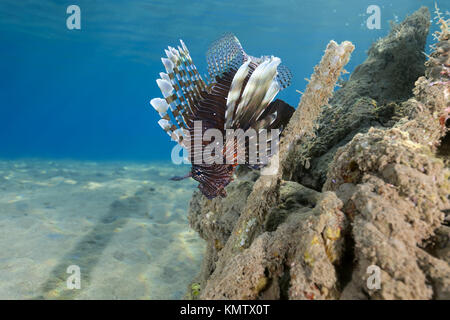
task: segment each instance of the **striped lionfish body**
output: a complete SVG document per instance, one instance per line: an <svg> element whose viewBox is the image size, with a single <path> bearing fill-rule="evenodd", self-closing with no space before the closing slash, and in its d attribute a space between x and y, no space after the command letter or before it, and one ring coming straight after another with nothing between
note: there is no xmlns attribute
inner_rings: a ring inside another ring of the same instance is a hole
<svg viewBox="0 0 450 320"><path fill-rule="evenodd" d="M291 74L289 70L280 64L281 60L274 56L253 57L246 54L237 38L232 34L227 34L211 45L207 52L209 80L203 80L192 61L188 50L182 39L179 48L168 47L165 51L167 58L161 58L166 71L161 73L157 83L164 97L152 99L150 103L160 115L159 125L168 133L171 138L187 150L192 167L190 172L184 177L173 177L172 181L190 177L199 182L199 189L209 200L218 196L226 197L225 187L232 181L234 170L237 164L235 148L236 140L222 142L223 147L219 156L223 158L224 162L196 161L211 141L202 141L198 146L195 139L201 138L210 129L216 129L225 136L228 129L254 130L259 132L263 129L284 129L295 109L279 99L274 101L276 94L290 84ZM248 152L246 152L245 164L250 165L248 161ZM232 163L225 161L229 157L235 159ZM249 149L249 142L245 140L245 149ZM267 137L265 147L272 137ZM196 123L202 124L196 128Z"/></svg>

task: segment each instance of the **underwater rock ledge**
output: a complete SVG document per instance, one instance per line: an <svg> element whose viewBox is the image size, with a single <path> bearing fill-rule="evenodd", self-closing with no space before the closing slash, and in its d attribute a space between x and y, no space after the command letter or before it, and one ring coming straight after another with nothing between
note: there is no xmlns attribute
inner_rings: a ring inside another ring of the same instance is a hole
<svg viewBox="0 0 450 320"><path fill-rule="evenodd" d="M338 148L349 142L357 133L366 132L372 127L391 127L398 119L402 117L404 112L399 104L411 97L415 81L425 73L425 58L424 51L430 23L430 14L427 8L423 7L399 24L394 26L388 35L374 43L368 51L368 57L361 65L357 66L349 78L335 94L330 101L329 106L325 107L318 121L318 131L317 136L306 143L295 146L295 152L298 157L310 160L310 166L306 166L301 162L297 161L295 167L290 174L289 178L314 189L320 191L325 181L329 165Z"/></svg>
<svg viewBox="0 0 450 320"><path fill-rule="evenodd" d="M227 187L228 197L209 200L196 191L191 201L188 219L191 226L208 244L201 271L188 289L186 297L192 299L450 299L450 229L449 225L450 207L450 174L448 157L445 153L446 122L450 112L450 97L448 68L450 47L448 21L441 20L441 32L437 34L437 42L427 63L422 55L429 26L430 15L427 8L421 8L392 30L390 34L373 45L365 62L355 69L348 82L336 92L326 108L329 92L320 99L308 100L308 88L280 144L280 174L275 177L259 176L258 172L244 168L238 168L236 180ZM367 268L370 264L381 268L381 288L373 291L367 288ZM345 48L346 56L336 70L338 77L353 48L348 42ZM321 71L327 60L327 53L311 79L321 79ZM407 56L409 68L401 72L404 65ZM319 125L315 133L313 124L317 120ZM328 82L332 87L337 77ZM310 111L306 116L300 109Z"/></svg>

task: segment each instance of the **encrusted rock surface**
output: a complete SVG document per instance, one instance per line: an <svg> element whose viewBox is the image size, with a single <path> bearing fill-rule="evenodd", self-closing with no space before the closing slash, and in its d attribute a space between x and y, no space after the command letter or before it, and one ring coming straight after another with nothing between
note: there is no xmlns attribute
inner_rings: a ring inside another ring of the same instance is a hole
<svg viewBox="0 0 450 320"><path fill-rule="evenodd" d="M441 32L437 34L438 41L425 66L423 54L430 18L427 8L422 8L395 27L387 37L378 41L370 50L368 59L354 71L348 82L335 94L330 106L324 108L315 137L311 135L307 143L294 143L287 158L288 167L275 182L255 172L241 168L235 181L227 187L228 197L209 201L198 193L193 195L189 216L190 225L206 240L208 246L202 270L187 292L187 298L199 299L450 299L450 201L450 178L447 129L446 124L450 111L450 85L448 72L449 42L448 23L441 18ZM381 288L369 288L370 265L380 269ZM263 214L251 215L249 202L258 201L257 190L261 190L261 206L269 206Z"/></svg>
<svg viewBox="0 0 450 320"><path fill-rule="evenodd" d="M205 274L211 275L214 268L214 260L220 253L221 248L213 237L223 233L205 232L200 233L213 246L209 248L201 278L197 279L204 288L201 295L202 299L256 299L260 298L277 299L289 297L303 299L333 297L337 298L337 277L334 266L339 264L343 256L344 238L341 231L345 229L346 219L341 211L342 203L333 192L319 193L292 181L281 183L280 194L281 203L270 211L265 222L266 231L255 239L248 249L230 257L223 270L209 278ZM197 215L198 211L191 211L190 220L196 217L195 222L208 219ZM239 204L235 199L226 197L222 202ZM248 181L245 175L235 185L241 185L241 180ZM219 216L225 212L218 210ZM225 220L217 217L220 222ZM196 210L195 204L191 209Z"/></svg>
<svg viewBox="0 0 450 320"><path fill-rule="evenodd" d="M354 244L354 264L353 278L344 290L342 298L354 298L364 294L372 298L391 299L428 299L433 297L433 283L444 280L447 297L450 292L450 277L444 279L428 276L421 267L418 254L424 257L424 240L428 239L434 234L434 230L441 226L444 216L443 210L449 207L447 196L450 192L448 173L441 160L433 157L428 147L416 144L411 141L407 132L395 128L387 130L372 129L366 134L359 134L347 145L338 151L330 169L328 178L324 190L333 190L344 203L344 212L351 222L351 231ZM381 268L381 289L372 291L366 288L367 269L371 264ZM450 275L450 267L443 261L446 265L445 272Z"/></svg>
<svg viewBox="0 0 450 320"><path fill-rule="evenodd" d="M423 7L399 24L394 26L388 36L375 42L369 50L367 59L353 71L347 82L335 93L328 106L324 108L321 116L318 121L319 127L316 137L305 143L296 146L297 156L309 160L306 165L299 161L289 178L320 191L325 180L329 164L338 148L349 142L356 133L367 132L370 127L377 127L392 126L396 119L402 115L403 111L399 104L411 97L415 81L424 74L425 70L424 62L426 57L423 53L425 46L429 28L430 15L428 9Z"/></svg>

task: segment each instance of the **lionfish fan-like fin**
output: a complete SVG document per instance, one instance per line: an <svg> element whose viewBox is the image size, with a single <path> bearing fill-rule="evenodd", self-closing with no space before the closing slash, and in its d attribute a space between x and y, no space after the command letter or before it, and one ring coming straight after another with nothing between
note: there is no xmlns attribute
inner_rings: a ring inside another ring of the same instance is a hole
<svg viewBox="0 0 450 320"><path fill-rule="evenodd" d="M181 108L177 101L170 102L174 90L170 83L162 73L162 79L158 79L157 83L161 90L163 94L164 98L155 98L150 101L151 106L158 112L161 118L158 123L161 127L171 138L182 146L184 146L184 131L186 128L183 120L179 111ZM173 123L172 119L175 119L176 124Z"/></svg>
<svg viewBox="0 0 450 320"><path fill-rule="evenodd" d="M188 95L194 96L198 99L201 99L201 94L207 89L207 85L204 80L203 80L191 58L188 50L186 46L182 40L179 40L182 46L177 49L172 48L168 47L174 52L179 52L180 56L179 64L175 70L176 74L178 75L177 79L181 78L184 81L180 82L182 88L184 88Z"/></svg>
<svg viewBox="0 0 450 320"><path fill-rule="evenodd" d="M269 105L260 116L252 128L255 129L258 135L258 141L255 147L258 163L252 163L252 168L263 168L268 163L259 163L263 160L269 159L272 155L272 139L275 137L274 143L277 144L279 139L279 135L287 125L295 110L292 106L279 99L277 99L269 104ZM236 152L238 141L236 139L227 141L224 150L224 155L226 159L231 160L234 164L238 160ZM249 145L249 140L244 140L245 146L245 160L248 165L250 165L249 156L252 151ZM261 130L267 130L266 135L266 141L259 140L264 136L261 136ZM269 158L261 158L260 150L263 146L265 150L265 156ZM279 129L278 133L274 132L275 136L273 136L271 129Z"/></svg>
<svg viewBox="0 0 450 320"><path fill-rule="evenodd" d="M235 75L232 82L227 98L227 103L225 115L225 128L231 128L231 126L235 110L236 104L239 100L241 96L243 87L245 86L246 82L253 71L250 65L252 59L248 59L247 61L240 66Z"/></svg>
<svg viewBox="0 0 450 320"><path fill-rule="evenodd" d="M234 127L239 127L245 130L249 127L253 127L254 123L274 98L281 88L276 79L278 65L282 62L280 59L272 56L272 57L266 59L256 67L246 84L236 109L232 125Z"/></svg>
<svg viewBox="0 0 450 320"><path fill-rule="evenodd" d="M295 110L295 108L281 100L277 99L269 104L269 105L264 111L258 119L256 123L255 128L258 132L263 129L268 130L267 135L267 139L265 143L266 147L266 154L270 156L272 151L271 149L272 145L272 134L271 129L279 129L280 135L283 131L283 130L287 125ZM279 135L275 138L279 139ZM261 140L259 143L261 144Z"/></svg>
<svg viewBox="0 0 450 320"><path fill-rule="evenodd" d="M227 94L231 85L235 72L236 71L231 71L226 73L211 87L210 92L205 93L197 105L197 110L193 118L193 121L201 121L202 126L201 129L201 136L203 137L207 130L212 129L220 130L224 134L224 127L226 103ZM194 151L196 145L195 140L198 136L196 134L195 128L191 128L189 129L191 141L191 148L189 151L191 158L191 162L195 162ZM203 147L210 144L210 142L202 139L202 143Z"/></svg>
<svg viewBox="0 0 450 320"><path fill-rule="evenodd" d="M167 57L161 59L166 71L159 74L161 78L156 80L158 86L162 92L163 98L154 98L149 102L161 116L161 120L158 122L165 132L175 141L184 147L187 146L183 142L186 135L184 134L192 125L192 120L196 111L196 103L202 98L202 94L206 91L206 85L199 74L190 56L187 47L181 39L180 41L181 45L176 49L172 47L168 47L165 51ZM175 120L175 125L172 121Z"/></svg>
<svg viewBox="0 0 450 320"><path fill-rule="evenodd" d="M180 127L187 128L191 127L191 119L195 111L196 102L202 98L202 93L206 91L206 85L199 74L186 46L182 40L180 40L181 45L177 49L169 46L165 52L168 58L161 58L167 72L167 76L165 78L169 78L173 91L169 97L165 97L170 106L174 116ZM160 75L164 77L164 72Z"/></svg>
<svg viewBox="0 0 450 320"><path fill-rule="evenodd" d="M292 74L289 68L284 65L279 65L277 69L277 74L276 79L278 83L280 86L280 91L290 86L292 78Z"/></svg>
<svg viewBox="0 0 450 320"><path fill-rule="evenodd" d="M255 129L264 129L268 130L277 128L281 130L287 126L288 123L295 110L295 108L286 103L279 99L274 100L269 105L259 117L255 126Z"/></svg>
<svg viewBox="0 0 450 320"><path fill-rule="evenodd" d="M227 33L220 38L212 43L207 52L206 55L208 67L208 72L212 82L217 77L221 77L224 73L228 72L232 69L237 70L243 63L247 56L242 47L239 41L235 35L231 33Z"/></svg>
<svg viewBox="0 0 450 320"><path fill-rule="evenodd" d="M170 136L173 141L175 141L183 147L186 147L184 140L185 135L183 131L184 129L179 128L175 125L172 122L168 116L166 115L159 120L158 123L163 130Z"/></svg>
<svg viewBox="0 0 450 320"><path fill-rule="evenodd" d="M279 64L277 68L277 73L276 80L278 83L280 87L280 91L290 86L292 78L292 73L288 67L282 64ZM248 55L247 58L249 58L255 63L258 65L262 63L266 60L271 58L271 56L266 56L256 57Z"/></svg>

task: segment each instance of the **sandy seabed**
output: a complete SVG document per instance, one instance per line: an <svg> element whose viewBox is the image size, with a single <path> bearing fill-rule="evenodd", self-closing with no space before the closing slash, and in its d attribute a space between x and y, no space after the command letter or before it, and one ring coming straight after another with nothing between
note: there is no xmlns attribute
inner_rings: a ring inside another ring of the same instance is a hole
<svg viewBox="0 0 450 320"><path fill-rule="evenodd" d="M23 160L8 161L0 160L0 299L181 299L189 282L198 273L204 251L204 243L188 225L187 210L191 195L196 186L195 181L188 179L176 182L168 180L172 176L185 174L189 168L157 163L142 164L129 163ZM67 268L71 265L79 266L81 273L81 289L67 289Z"/></svg>

